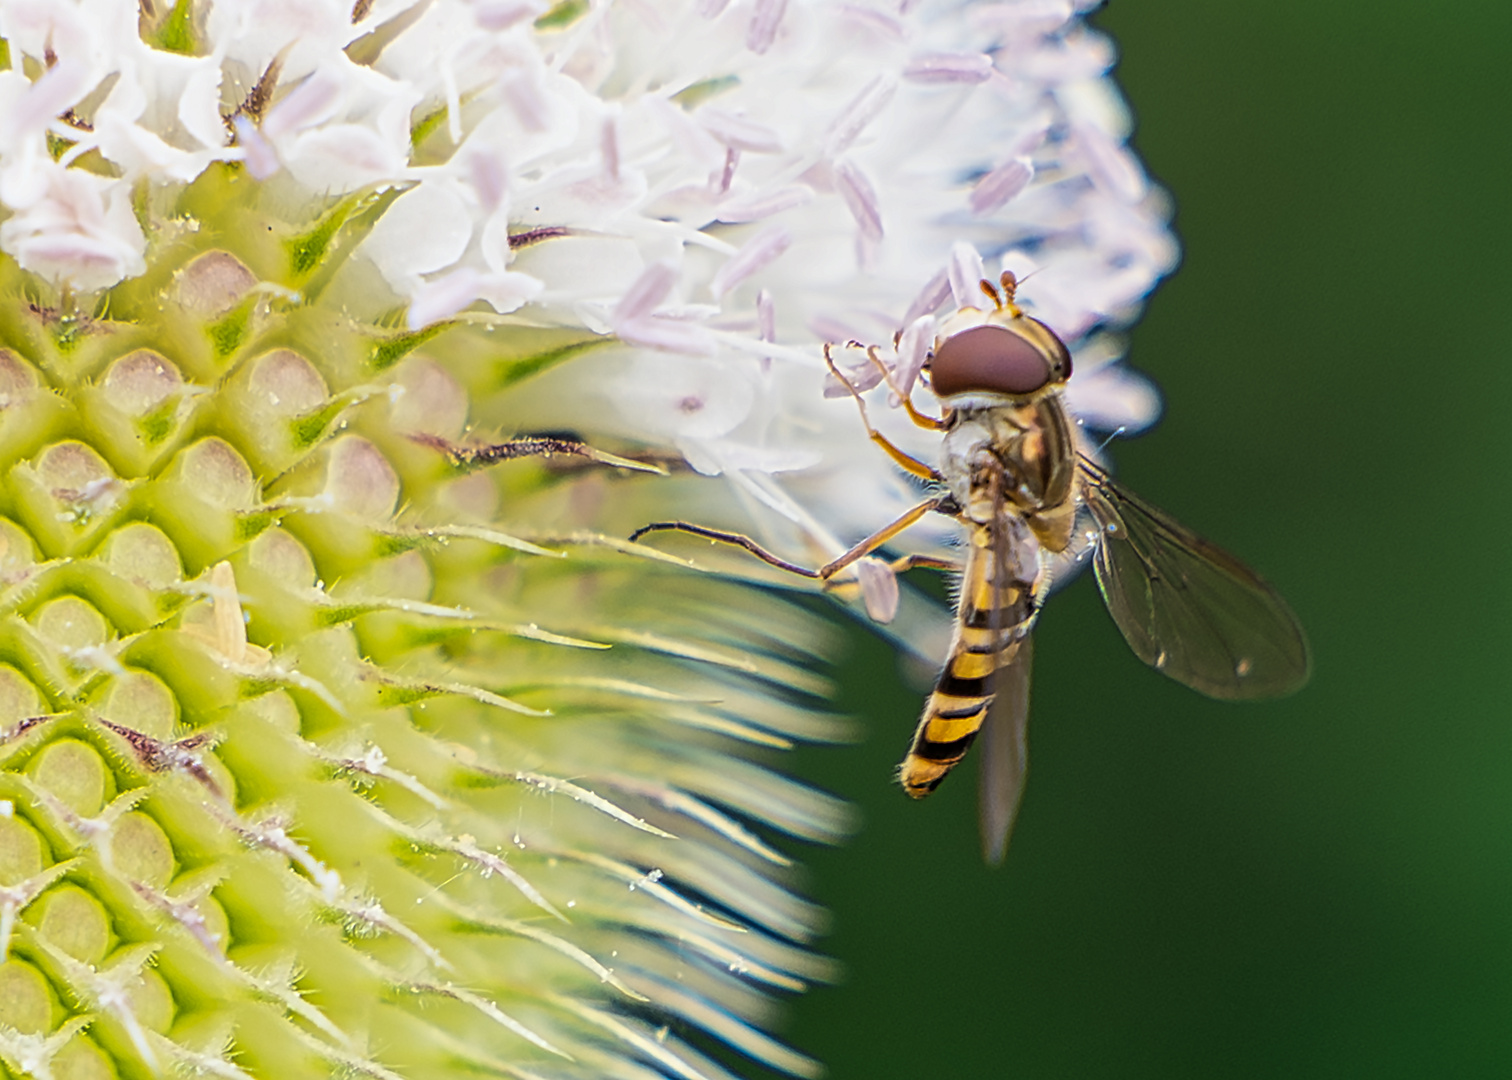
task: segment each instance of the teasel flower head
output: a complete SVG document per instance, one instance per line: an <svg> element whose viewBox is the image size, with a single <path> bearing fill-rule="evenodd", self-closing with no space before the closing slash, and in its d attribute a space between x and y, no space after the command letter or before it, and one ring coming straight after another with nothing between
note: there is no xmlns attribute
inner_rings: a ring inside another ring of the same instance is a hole
<svg viewBox="0 0 1512 1080"><path fill-rule="evenodd" d="M1108 48L1067 3L863 5L772 0L604 2L519 0L0 0L0 1053L14 1076L724 1077L711 1039L796 1076L819 1068L771 1034L780 998L834 972L810 947L825 926L780 838L833 841L851 826L844 805L776 772L778 750L848 733L822 706L831 633L807 608L622 537L668 516L736 525L797 556L835 550L909 495L857 425L852 402L826 397L821 342L873 341L900 386L917 373L918 343L988 263L1039 269L1021 295L1092 357L1078 400L1110 427L1149 420L1154 399L1101 332L1126 320L1173 257L1159 200L1122 144L1126 122L1106 79Z"/></svg>

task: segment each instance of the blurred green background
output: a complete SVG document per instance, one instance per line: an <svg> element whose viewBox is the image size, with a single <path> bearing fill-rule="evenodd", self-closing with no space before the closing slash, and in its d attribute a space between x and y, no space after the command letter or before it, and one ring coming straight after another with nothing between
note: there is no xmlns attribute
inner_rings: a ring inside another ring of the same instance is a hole
<svg viewBox="0 0 1512 1080"><path fill-rule="evenodd" d="M868 720L864 745L804 752L799 771L862 805L867 828L849 847L808 852L814 891L837 915L827 948L847 964L848 981L800 1000L786 1037L828 1063L833 1080L939 1077L1512 1077L1512 486L1507 479L1512 395L1512 6L1503 1L1117 0L1093 19L1120 47L1119 80L1137 115L1136 149L1175 198L1184 264L1156 294L1132 339L1131 361L1162 385L1168 413L1156 431L1113 448L1127 485L1249 561L1281 588L1308 627L1316 657L1313 683L1294 699L1247 707L1209 702L1144 669L1126 649L1087 579L1056 597L1039 624L1028 793L1005 867L989 872L978 858L972 768L916 806L890 780L921 706L885 647L859 630L842 671L847 707Z"/></svg>

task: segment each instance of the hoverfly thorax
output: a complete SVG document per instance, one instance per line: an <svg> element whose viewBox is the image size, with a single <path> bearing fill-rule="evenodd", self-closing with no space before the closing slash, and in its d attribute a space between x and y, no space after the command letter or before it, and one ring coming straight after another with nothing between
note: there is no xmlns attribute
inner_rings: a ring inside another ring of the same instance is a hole
<svg viewBox="0 0 1512 1080"><path fill-rule="evenodd" d="M1001 294L985 280L982 291L995 302L993 311L964 307L942 326L929 361L931 387L945 410L946 431L942 471L970 520L987 523L1000 512L991 502L998 497L1029 518L1051 550L1062 551L1069 539L1076 457L1072 425L1059 397L1073 366L1068 349L1051 329L1024 313L1014 301L1015 279L1005 272ZM984 478L992 472L1001 477L1001 495Z"/></svg>

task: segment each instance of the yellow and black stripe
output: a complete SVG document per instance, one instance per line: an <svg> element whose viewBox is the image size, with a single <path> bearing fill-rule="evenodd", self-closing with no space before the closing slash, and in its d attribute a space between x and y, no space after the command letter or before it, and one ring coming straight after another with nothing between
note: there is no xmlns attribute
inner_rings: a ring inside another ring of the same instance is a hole
<svg viewBox="0 0 1512 1080"><path fill-rule="evenodd" d="M963 574L955 628L948 659L934 689L928 699L908 753L900 767L900 781L909 796L920 799L931 793L968 751L984 721L993 699L993 674L1014 659L1032 627L1036 612L1032 581L1016 580L1009 565L998 566L996 532L1003 524L974 525Z"/></svg>

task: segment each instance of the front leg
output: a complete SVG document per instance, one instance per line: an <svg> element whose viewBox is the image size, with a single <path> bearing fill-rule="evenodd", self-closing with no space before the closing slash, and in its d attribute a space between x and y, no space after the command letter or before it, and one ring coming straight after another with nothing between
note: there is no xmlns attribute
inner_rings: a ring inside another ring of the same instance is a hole
<svg viewBox="0 0 1512 1080"><path fill-rule="evenodd" d="M811 579L827 582L835 575L876 550L931 511L949 512L955 504L949 495L940 495L917 504L891 523L862 540L837 558L817 569L800 566L772 553L744 534L711 528L681 521L653 522L636 530L629 538L632 542L653 531L677 531L740 547L774 567ZM921 560L917 565L931 565ZM922 556L904 558L927 559Z"/></svg>
<svg viewBox="0 0 1512 1080"><path fill-rule="evenodd" d="M830 344L822 347L826 363L831 373L843 384L857 404L869 437L886 452L902 468L913 475L935 482L943 482L943 478L938 471L901 450L871 425L865 403L856 387L838 368L832 358ZM879 358L869 351L868 356L881 367ZM883 366L884 377L892 384Z"/></svg>

